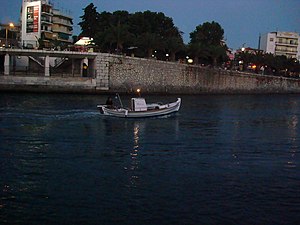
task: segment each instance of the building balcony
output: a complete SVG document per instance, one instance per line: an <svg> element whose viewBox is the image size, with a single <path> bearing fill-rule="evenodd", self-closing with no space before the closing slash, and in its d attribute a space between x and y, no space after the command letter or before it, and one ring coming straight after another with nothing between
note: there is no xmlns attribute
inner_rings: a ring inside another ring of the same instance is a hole
<svg viewBox="0 0 300 225"><path fill-rule="evenodd" d="M46 4L46 3L45 1L42 5L41 9L41 13L44 14L51 15L52 17L53 13L52 5Z"/></svg>
<svg viewBox="0 0 300 225"><path fill-rule="evenodd" d="M53 23L56 24L62 25L68 27L73 27L73 24L69 21L64 20L55 18L53 18Z"/></svg>
<svg viewBox="0 0 300 225"><path fill-rule="evenodd" d="M277 53L292 54L297 54L297 49L293 50L289 50L279 49L275 49L276 54Z"/></svg>
<svg viewBox="0 0 300 225"><path fill-rule="evenodd" d="M54 15L50 12L43 12L42 10L41 15L52 16Z"/></svg>
<svg viewBox="0 0 300 225"><path fill-rule="evenodd" d="M71 35L63 33L54 33L53 35L53 39L56 40L63 42L70 43L73 41L71 39L70 41L70 37Z"/></svg>
<svg viewBox="0 0 300 225"><path fill-rule="evenodd" d="M42 16L41 21L41 23L44 24L49 24L49 25L53 24L52 20L49 18L43 18Z"/></svg>
<svg viewBox="0 0 300 225"><path fill-rule="evenodd" d="M73 20L73 17L70 15L62 12L58 10L54 9L53 12L53 16L56 17L65 18L69 20Z"/></svg>
<svg viewBox="0 0 300 225"><path fill-rule="evenodd" d="M42 31L42 36L44 40L53 40L53 33L51 32L46 31Z"/></svg>
<svg viewBox="0 0 300 225"><path fill-rule="evenodd" d="M53 28L52 31L56 33L63 33L68 35L72 35L72 31L64 30L66 29Z"/></svg>
<svg viewBox="0 0 300 225"><path fill-rule="evenodd" d="M297 54L287 53L276 53L275 51L275 55L278 56L286 56L288 58L297 58Z"/></svg>
<svg viewBox="0 0 300 225"><path fill-rule="evenodd" d="M298 46L298 42L293 42L285 41L283 42L275 42L276 45L281 46L290 46L297 47Z"/></svg>
<svg viewBox="0 0 300 225"><path fill-rule="evenodd" d="M51 34L52 36L53 32L49 30L41 29L41 32L47 34Z"/></svg>

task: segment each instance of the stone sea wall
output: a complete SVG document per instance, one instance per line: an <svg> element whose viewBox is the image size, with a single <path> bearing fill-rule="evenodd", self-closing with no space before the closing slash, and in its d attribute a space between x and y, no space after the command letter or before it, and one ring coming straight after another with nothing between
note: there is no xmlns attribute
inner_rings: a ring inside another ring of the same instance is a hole
<svg viewBox="0 0 300 225"><path fill-rule="evenodd" d="M0 76L0 90L5 91L17 91L40 92L53 92L84 93L95 93L96 81L97 80L88 78L78 78L74 77L70 78L48 77L14 76Z"/></svg>
<svg viewBox="0 0 300 225"><path fill-rule="evenodd" d="M248 73L242 73L235 71L228 71L221 69L211 69L199 66L189 65L181 63L160 61L152 59L144 59L103 53L99 53L89 66L94 70L93 75L88 77L56 77L46 76L33 77L29 75L16 76L14 75L0 75L0 90L16 90L35 91L58 92L93 93L113 93L118 92L123 93L135 91L137 88L141 88L143 93L196 94L232 94L249 93L253 94L260 93L300 93L300 79L296 79L277 77Z"/></svg>
<svg viewBox="0 0 300 225"><path fill-rule="evenodd" d="M103 85L107 84L111 92L130 92L140 87L144 92L155 93L176 93L191 94L214 93L230 94L237 93L300 93L300 80L296 79L287 78L248 73L241 73L237 71L231 71L220 69L213 69L173 62L169 62L120 56L105 54L100 54L97 59L98 65L97 69L98 73L97 77L98 83Z"/></svg>

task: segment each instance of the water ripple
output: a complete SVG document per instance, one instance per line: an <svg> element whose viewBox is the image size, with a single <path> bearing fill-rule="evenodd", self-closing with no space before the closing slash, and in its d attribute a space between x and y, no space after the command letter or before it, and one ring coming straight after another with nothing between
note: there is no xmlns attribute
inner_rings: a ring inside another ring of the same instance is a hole
<svg viewBox="0 0 300 225"><path fill-rule="evenodd" d="M300 114L300 99L296 96L218 96L183 96L183 107L178 114L168 117L132 120L101 117L95 108L97 103L106 101L104 96L90 96L64 95L59 97L50 95L18 95L5 94L0 96L0 221L6 221L6 224L53 224L57 223L76 224L281 224L289 225L298 224L300 201L299 146L300 146L298 118ZM154 96L163 100L166 96Z"/></svg>

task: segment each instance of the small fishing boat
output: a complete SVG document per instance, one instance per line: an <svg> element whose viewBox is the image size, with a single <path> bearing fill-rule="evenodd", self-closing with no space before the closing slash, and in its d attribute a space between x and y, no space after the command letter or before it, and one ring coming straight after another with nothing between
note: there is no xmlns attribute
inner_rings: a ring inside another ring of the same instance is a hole
<svg viewBox="0 0 300 225"><path fill-rule="evenodd" d="M116 107L110 104L100 105L97 106L101 114L108 116L118 117L131 118L138 118L149 117L162 116L177 112L180 108L181 102L181 98L178 98L177 101L165 104L161 103L155 103L147 104L145 99L141 97L135 98L131 98L131 107L129 108L124 107L120 98L119 95L117 95L119 99L121 107Z"/></svg>

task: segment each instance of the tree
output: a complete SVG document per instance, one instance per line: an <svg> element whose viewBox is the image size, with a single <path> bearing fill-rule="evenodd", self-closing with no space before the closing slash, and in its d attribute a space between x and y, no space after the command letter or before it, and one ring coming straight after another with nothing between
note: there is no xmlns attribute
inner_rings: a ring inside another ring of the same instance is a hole
<svg viewBox="0 0 300 225"><path fill-rule="evenodd" d="M158 35L159 34L146 32L138 36L137 41L138 42L136 42L138 46L146 51L146 56L147 58L151 58L155 49L161 49L161 37Z"/></svg>
<svg viewBox="0 0 300 225"><path fill-rule="evenodd" d="M170 28L165 31L164 37L164 41L165 51L168 53L170 53L170 59L171 61L175 61L176 59L176 53L184 49L184 45L183 40L181 34L182 34L177 27L174 26L174 23Z"/></svg>
<svg viewBox="0 0 300 225"><path fill-rule="evenodd" d="M82 31L80 35L81 36L85 36L89 37L94 38L98 30L96 29L99 27L98 24L99 13L96 10L96 8L93 3L90 3L87 7L83 9L84 11L84 15L79 17L83 20L77 24L80 26L81 26Z"/></svg>
<svg viewBox="0 0 300 225"><path fill-rule="evenodd" d="M128 24L129 19L130 15L127 11L121 10L120 10L113 12L113 13L111 17L110 24L116 25L119 24Z"/></svg>
<svg viewBox="0 0 300 225"><path fill-rule="evenodd" d="M178 28L174 26L172 18L166 17L163 13L159 13L148 11L131 14L126 11L116 11L112 13L105 12L97 13L96 8L92 3L84 9L84 15L80 17L83 21L78 24L81 26L82 30L81 36L88 36L94 38L94 43L100 47L102 52L111 52L115 50L122 51L127 47L134 47L138 53L137 55L144 57L151 57L154 50L161 53L169 53L171 57L171 60L175 60L177 52L183 49L184 46L181 34Z"/></svg>
<svg viewBox="0 0 300 225"><path fill-rule="evenodd" d="M254 61L254 54L249 52L248 52L243 51L238 54L236 54L236 60L238 61L242 61L242 70L245 70L248 66L250 63L254 63L255 59Z"/></svg>
<svg viewBox="0 0 300 225"><path fill-rule="evenodd" d="M223 61L228 61L228 58L226 54L226 46L216 45L211 45L208 49L208 55L212 60L213 67L214 66L218 65L217 64L218 59L220 59L220 61L225 62Z"/></svg>
<svg viewBox="0 0 300 225"><path fill-rule="evenodd" d="M132 36L130 32L128 30L128 25L124 24L121 24L120 22L116 25L111 25L109 29L106 30L104 36L105 36L104 41L107 43L109 43L110 47L115 47L116 52L120 53L121 52L123 51L124 45L125 43L129 43Z"/></svg>
<svg viewBox="0 0 300 225"><path fill-rule="evenodd" d="M299 76L299 72L300 66L299 62L297 59L288 57L284 55L274 55L270 53L264 53L261 51L255 51L251 52L241 52L238 54L236 54L236 61L243 61L243 69L247 69L248 65L254 64L256 67L256 72L260 71L261 66L265 66L264 74L268 75L272 75L295 76Z"/></svg>
<svg viewBox="0 0 300 225"><path fill-rule="evenodd" d="M208 45L220 45L220 44L223 39L224 31L220 25L219 23L212 21L211 23L207 22L203 23L202 25L198 25L196 28L196 30L191 33L190 34L191 42L200 42L204 43Z"/></svg>
<svg viewBox="0 0 300 225"><path fill-rule="evenodd" d="M124 46L128 45L133 41L134 37L129 31L129 27L128 22L130 15L127 11L116 11L112 14L107 12L103 12L99 14L99 18L98 25L99 27L95 36L94 43L100 47L102 51L109 52L115 52L115 51L119 53L123 51Z"/></svg>
<svg viewBox="0 0 300 225"><path fill-rule="evenodd" d="M206 47L203 43L199 42L192 42L194 43L189 43L188 47L188 51L189 55L193 58L194 63L197 64L199 63L199 61L200 55L202 59L206 59L208 56L206 51Z"/></svg>
<svg viewBox="0 0 300 225"><path fill-rule="evenodd" d="M79 39L77 35L73 35L72 38L72 43L75 44Z"/></svg>
<svg viewBox="0 0 300 225"><path fill-rule="evenodd" d="M190 35L191 40L189 44L191 52L191 54L195 56L195 61L198 61L199 58L205 59L209 59L210 63L216 67L218 60L222 62L226 57L226 51L227 47L223 44L222 40L223 40L224 31L220 25L216 22L212 21L211 23L207 22L203 24L196 27L195 31L191 32Z"/></svg>
<svg viewBox="0 0 300 225"><path fill-rule="evenodd" d="M139 12L132 14L129 21L130 27L130 32L136 35L136 42L134 43L139 49L143 49L145 51L146 57L151 57L153 53L153 50L170 54L171 60L175 60L175 56L177 52L181 50L184 46L182 38L181 33L178 28L174 26L173 20L162 13L158 13L149 11Z"/></svg>

